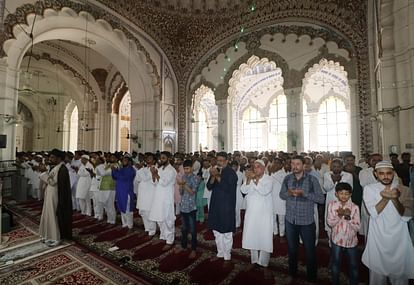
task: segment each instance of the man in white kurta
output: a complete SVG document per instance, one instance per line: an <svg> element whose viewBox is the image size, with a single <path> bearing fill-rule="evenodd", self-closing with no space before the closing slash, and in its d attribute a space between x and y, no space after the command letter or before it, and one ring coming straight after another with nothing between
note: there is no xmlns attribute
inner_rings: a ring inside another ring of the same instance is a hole
<svg viewBox="0 0 414 285"><path fill-rule="evenodd" d="M273 233L275 235L280 235L280 237L285 237L285 225L286 205L286 201L281 199L279 195L283 181L286 175L286 173L283 168L284 162L279 158L275 158L272 164L271 171L271 178L273 179L272 194L274 220Z"/></svg>
<svg viewBox="0 0 414 285"><path fill-rule="evenodd" d="M375 171L379 182L365 186L363 194L363 200L370 215L368 235L366 247L362 256L362 261L370 270L370 285L387 285L387 276L392 285L408 285L409 279L414 279L414 247L410 238L407 223L412 217L412 195L406 187L399 185L398 180L393 180L395 175L391 162L385 161L381 161L376 164Z"/></svg>
<svg viewBox="0 0 414 285"><path fill-rule="evenodd" d="M93 166L89 161L89 155L81 155L81 165L78 170L77 174L79 178L77 183L76 194L76 198L78 199L81 212L82 216L83 215L91 216L92 208L90 194L90 189L92 180L91 175L91 171L93 170Z"/></svg>
<svg viewBox="0 0 414 285"><path fill-rule="evenodd" d="M246 194L247 203L242 242L242 248L251 250L251 263L261 265L259 266L267 267L269 262L270 256L273 251L273 209L272 192L273 180L269 175L265 175L265 164L263 160L256 160L253 166L254 170L248 172L246 183L242 185L241 189L242 193Z"/></svg>
<svg viewBox="0 0 414 285"><path fill-rule="evenodd" d="M157 223L160 229L160 239L165 240L166 244L164 250L171 248L175 237L175 222L174 199L174 194L176 178L177 173L173 166L169 162L171 155L169 152L162 152L160 158L160 168L152 167L151 170L153 181L155 188L153 200L149 214L149 220Z"/></svg>
<svg viewBox="0 0 414 285"><path fill-rule="evenodd" d="M376 165L379 161L382 161L382 155L380 154L373 154L369 157L368 162L368 167L364 168L360 171L359 176L360 184L363 189L368 185L371 184L376 183L378 182L375 176L374 175L374 169ZM369 215L364 202L363 202L361 206L361 226L359 232L360 235L364 235L366 239L366 237L368 232L369 216Z"/></svg>
<svg viewBox="0 0 414 285"><path fill-rule="evenodd" d="M343 171L343 164L342 160L336 159L332 161L331 167L331 171L325 173L323 180L323 190L327 193L325 203L325 231L327 232L329 239L329 245L330 243L331 233L332 229L328 226L327 221L328 206L331 201L337 201L335 194L335 187L337 183L342 182L347 183L353 187L353 179L352 174Z"/></svg>
<svg viewBox="0 0 414 285"><path fill-rule="evenodd" d="M152 205L155 191L155 185L152 179L151 167L154 167L155 160L154 159L154 155L151 153L146 153L146 166L141 168L137 172L137 178L139 182L138 188L137 205L137 209L138 209L143 221L145 231L151 236L155 235L156 231L156 222L150 220L149 217L150 210Z"/></svg>
<svg viewBox="0 0 414 285"><path fill-rule="evenodd" d="M118 165L117 159L115 155L111 155L107 162L103 164L98 165L96 169L96 173L100 178L98 198L99 210L103 209L107 216L107 223L111 224L115 224L116 220L115 197L116 193L115 192L115 182L112 177L112 168L119 168L119 163Z"/></svg>

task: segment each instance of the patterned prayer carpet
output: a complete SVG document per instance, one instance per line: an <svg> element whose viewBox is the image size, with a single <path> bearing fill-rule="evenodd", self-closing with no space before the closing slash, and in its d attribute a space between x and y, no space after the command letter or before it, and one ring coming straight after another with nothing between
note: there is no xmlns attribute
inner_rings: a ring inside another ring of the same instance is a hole
<svg viewBox="0 0 414 285"><path fill-rule="evenodd" d="M64 284L69 285L84 284L90 285L113 284L149 284L141 280L141 281L120 269L116 268L98 257L91 253L86 253L80 248L76 246L69 246L64 248L23 262L12 266L0 269L0 284L5 285L16 285L20 284L24 285L47 284Z"/></svg>
<svg viewBox="0 0 414 285"><path fill-rule="evenodd" d="M125 270L151 284L284 284L288 274L287 244L285 239L274 237L274 251L270 259L269 268L270 274L257 267L249 267L250 261L250 255L248 251L241 248L242 230L235 232L232 255L232 260L230 264L223 264L223 259L215 259L216 249L213 233L207 229L206 223L197 225L198 235L198 245L197 256L193 259L189 258L190 250L175 252L173 248L163 252L164 243L158 240L158 232L154 238L149 237L144 233L142 221L138 214L134 212L134 228L129 230L120 226L119 216L116 226L100 222L90 217L85 217L76 212L73 216L73 228L74 238L77 245L96 254L114 266L121 266ZM329 267L330 251L326 237L322 231L317 248L318 270L318 285L331 284ZM7 208L19 215L27 217L36 222L40 221L39 203L32 202L23 204L11 205ZM298 276L291 284L307 284L304 248L300 246L299 257L300 262ZM181 236L181 221L177 217L176 224L176 246L179 247ZM361 284L367 283L368 270L361 264L360 269ZM347 261L345 260L342 267L341 281L345 284L347 279ZM364 248L360 245L360 254ZM76 284L95 284L95 283L78 283Z"/></svg>

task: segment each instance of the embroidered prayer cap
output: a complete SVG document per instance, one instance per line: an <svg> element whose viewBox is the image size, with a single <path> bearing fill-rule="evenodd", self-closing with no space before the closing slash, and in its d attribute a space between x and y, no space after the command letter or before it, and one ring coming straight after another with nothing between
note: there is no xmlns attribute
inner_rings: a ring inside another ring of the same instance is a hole
<svg viewBox="0 0 414 285"><path fill-rule="evenodd" d="M266 166L264 161L262 159L258 159L257 161L256 159L254 163L257 163L263 166L264 168Z"/></svg>
<svg viewBox="0 0 414 285"><path fill-rule="evenodd" d="M89 155L84 154L84 155L81 156L81 158L84 158L88 160L90 159Z"/></svg>
<svg viewBox="0 0 414 285"><path fill-rule="evenodd" d="M391 162L389 161L384 160L379 162L375 165L375 170L383 168L389 168L394 169L394 168Z"/></svg>

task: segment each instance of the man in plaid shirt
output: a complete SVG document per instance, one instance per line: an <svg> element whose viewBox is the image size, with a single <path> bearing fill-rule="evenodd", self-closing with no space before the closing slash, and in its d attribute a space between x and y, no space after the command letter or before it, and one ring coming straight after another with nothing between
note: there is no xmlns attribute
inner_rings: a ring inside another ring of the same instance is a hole
<svg viewBox="0 0 414 285"><path fill-rule="evenodd" d="M289 267L289 272L291 279L295 278L297 274L297 267L299 236L303 239L306 255L307 271L307 278L309 282L316 282L317 276L317 269L315 245L315 241L316 237L315 232L316 222L314 219L314 203L323 204L325 199L318 180L313 176L304 172L304 156L294 156L291 161L292 173L286 176L283 181L280 193L280 198L286 201L286 215L285 219L286 227L286 235L288 243Z"/></svg>

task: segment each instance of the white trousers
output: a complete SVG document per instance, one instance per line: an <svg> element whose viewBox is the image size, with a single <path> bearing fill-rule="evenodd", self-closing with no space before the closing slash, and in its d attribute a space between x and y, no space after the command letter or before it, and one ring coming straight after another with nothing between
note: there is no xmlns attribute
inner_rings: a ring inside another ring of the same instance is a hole
<svg viewBox="0 0 414 285"><path fill-rule="evenodd" d="M271 253L264 251L260 250L250 250L251 252L251 263L254 264L256 263L257 264L264 267L267 267L269 263Z"/></svg>
<svg viewBox="0 0 414 285"><path fill-rule="evenodd" d="M103 207L100 206L99 201L99 191L93 191L89 192L91 193L93 204L94 213L94 217L99 220L102 220L103 218Z"/></svg>
<svg viewBox="0 0 414 285"><path fill-rule="evenodd" d="M115 224L116 220L116 216L115 201L115 191L113 190L107 190L105 191L100 191L100 197L98 204L100 209L102 209L102 212L105 211L107 216L107 223L111 224ZM104 194L105 196L106 199L103 199ZM101 193L104 192L106 193ZM102 215L103 217L103 212Z"/></svg>
<svg viewBox="0 0 414 285"><path fill-rule="evenodd" d="M78 198L78 200L81 212L82 215L86 215L91 216L92 209L91 200L88 196L86 199L84 199Z"/></svg>
<svg viewBox="0 0 414 285"><path fill-rule="evenodd" d="M359 232L360 235L364 235L366 242L368 231L369 225L369 221L370 217L367 209L364 202L362 202L361 207L361 226Z"/></svg>
<svg viewBox="0 0 414 285"><path fill-rule="evenodd" d="M274 235L276 235L280 234L280 235L282 238L285 234L285 215L274 214L274 226L273 231Z"/></svg>
<svg viewBox="0 0 414 285"><path fill-rule="evenodd" d="M73 210L78 210L79 212L80 208L80 207L78 199L76 198L76 194L77 182L75 183L74 184L71 189L72 199L72 206Z"/></svg>
<svg viewBox="0 0 414 285"><path fill-rule="evenodd" d="M156 222L149 220L149 210L140 210L139 213L141 216L144 224L144 228L147 233L151 236L155 235L157 226L156 227Z"/></svg>
<svg viewBox="0 0 414 285"><path fill-rule="evenodd" d="M165 241L167 242L165 243L170 245L174 243L175 235L175 221L173 220L165 220L167 221L157 222L157 223L160 229L160 239Z"/></svg>
<svg viewBox="0 0 414 285"><path fill-rule="evenodd" d="M224 260L231 260L231 253L233 242L233 234L232 232L226 233L221 233L217 231L213 230L214 235L218 253L217 252L217 257L222 258L224 258Z"/></svg>
<svg viewBox="0 0 414 285"><path fill-rule="evenodd" d="M369 285L387 285L387 276L383 275L382 275L371 270L369 272ZM392 285L407 285L409 284L409 280L407 279L401 279L403 278L398 279L392 278L388 278L391 284Z"/></svg>
<svg viewBox="0 0 414 285"><path fill-rule="evenodd" d="M132 211L128 211L124 213L121 212L121 215L122 227L127 227L130 229L132 229L133 225L133 213ZM130 209L130 197L128 196L127 204L126 209Z"/></svg>
<svg viewBox="0 0 414 285"><path fill-rule="evenodd" d="M240 227L241 223L241 206L239 209L236 205L236 228Z"/></svg>

